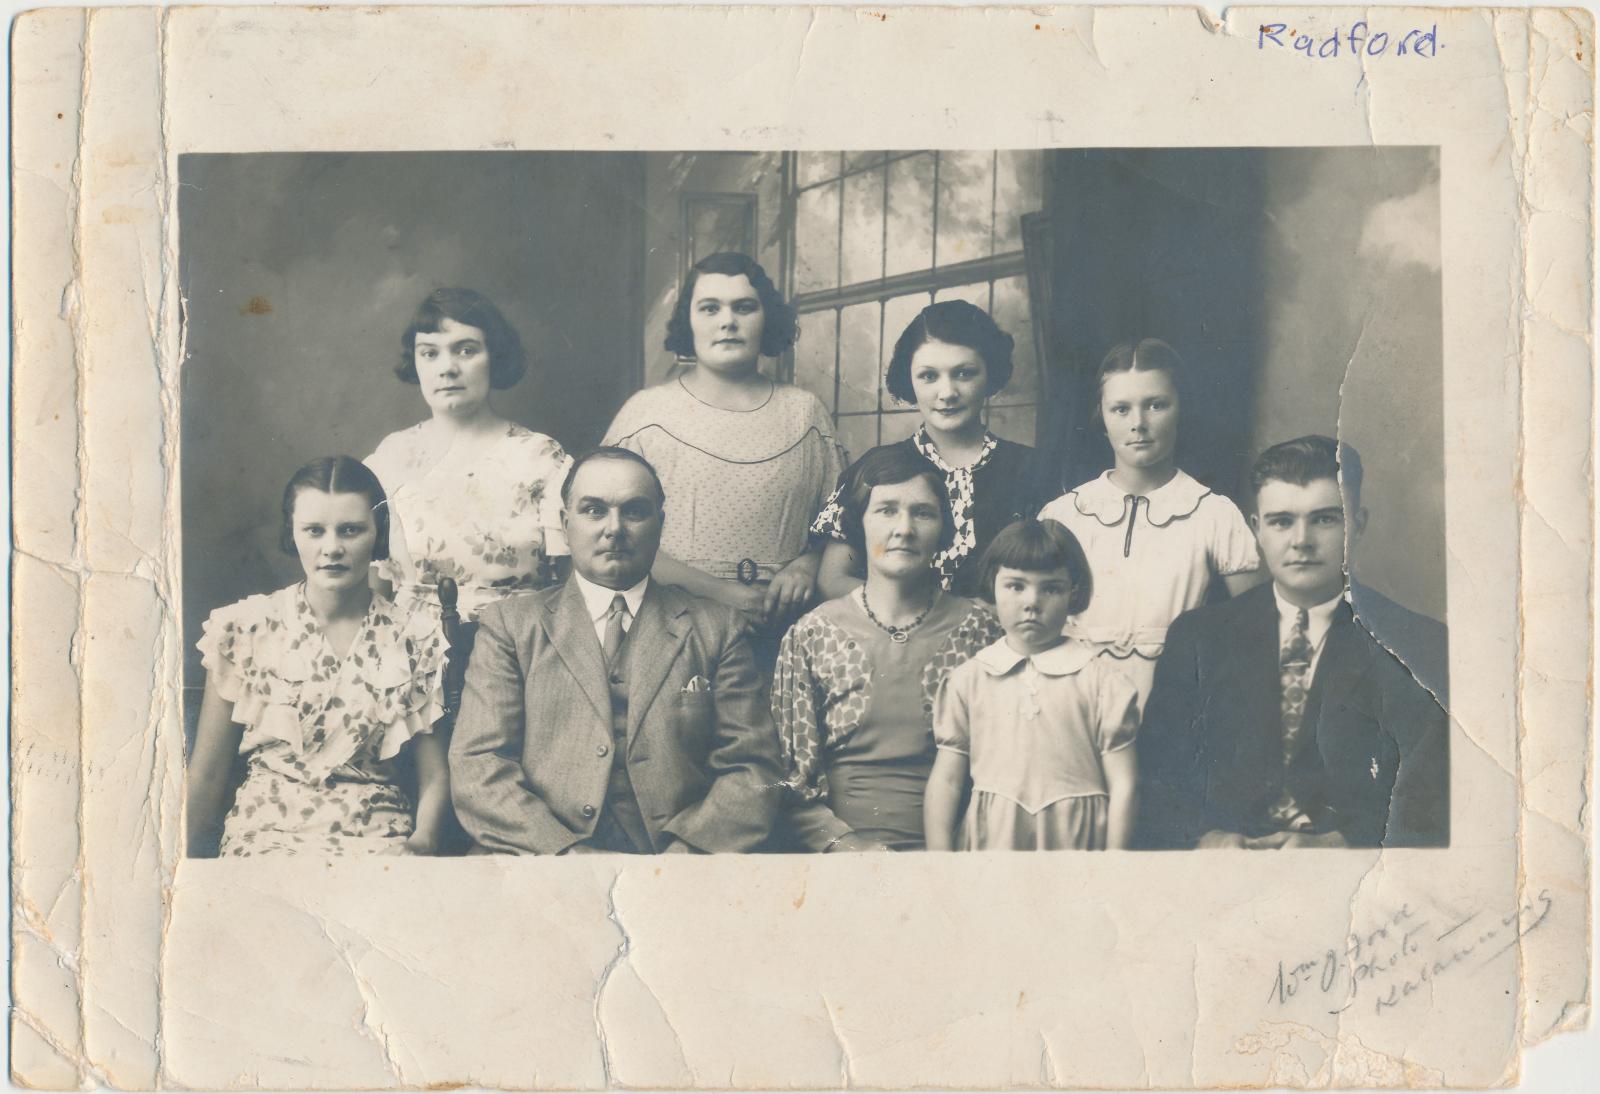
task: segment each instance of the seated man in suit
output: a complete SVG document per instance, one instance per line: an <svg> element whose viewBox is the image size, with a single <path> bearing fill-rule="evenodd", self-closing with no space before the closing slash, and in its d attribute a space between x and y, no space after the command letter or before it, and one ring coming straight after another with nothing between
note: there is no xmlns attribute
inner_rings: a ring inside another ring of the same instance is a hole
<svg viewBox="0 0 1600 1094"><path fill-rule="evenodd" d="M663 490L652 466L634 452L602 447L577 460L564 481L562 520L572 557L572 575L564 585L500 602L482 612L450 753L453 801L464 827L482 850L499 853L744 851L767 838L780 800L779 746L743 622L735 611L650 579L664 520Z"/></svg>
<svg viewBox="0 0 1600 1094"><path fill-rule="evenodd" d="M1360 463L1355 451L1326 437L1310 435L1262 452L1252 475L1257 510L1250 520L1272 581L1231 600L1192 611L1176 619L1159 662L1138 740L1141 806L1136 845L1155 848L1445 846L1448 841L1448 719L1444 705L1445 628L1362 587L1346 597L1346 557L1365 529L1368 514L1360 506Z"/></svg>

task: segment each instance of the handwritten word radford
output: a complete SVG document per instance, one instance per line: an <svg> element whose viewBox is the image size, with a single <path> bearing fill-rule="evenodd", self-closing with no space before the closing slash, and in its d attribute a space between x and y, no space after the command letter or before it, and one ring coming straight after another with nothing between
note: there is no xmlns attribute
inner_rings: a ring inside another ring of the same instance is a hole
<svg viewBox="0 0 1600 1094"><path fill-rule="evenodd" d="M1326 38L1318 39L1311 35L1300 34L1283 23L1262 24L1259 28L1258 50L1265 50L1269 43L1281 48L1291 48L1310 58L1334 58L1344 54L1355 57L1379 57L1392 52L1394 56L1435 57L1439 48L1437 23L1426 29L1414 28L1395 38L1383 31L1372 33L1367 22L1358 20L1343 34L1337 26Z"/></svg>
<svg viewBox="0 0 1600 1094"><path fill-rule="evenodd" d="M1282 1008L1298 995L1321 996L1334 1015L1366 1001L1381 1015L1452 971L1469 967L1482 967L1510 950L1519 939L1543 924L1554 904L1549 890L1542 890L1538 896L1507 916L1490 916L1477 911L1441 929L1421 919L1406 905L1369 930L1348 934L1342 948L1329 947L1322 955L1295 962L1280 961L1266 1002Z"/></svg>

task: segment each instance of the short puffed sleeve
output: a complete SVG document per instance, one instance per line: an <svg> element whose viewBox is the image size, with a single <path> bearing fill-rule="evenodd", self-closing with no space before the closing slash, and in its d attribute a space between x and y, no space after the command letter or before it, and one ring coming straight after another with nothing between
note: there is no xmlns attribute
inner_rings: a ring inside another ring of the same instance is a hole
<svg viewBox="0 0 1600 1094"><path fill-rule="evenodd" d="M937 748L966 755L970 755L970 727L971 705L969 693L970 685L977 682L978 665L968 662L951 671L940 685L934 704L933 731Z"/></svg>
<svg viewBox="0 0 1600 1094"><path fill-rule="evenodd" d="M531 434L529 444L534 482L531 490L537 495L539 521L543 535L544 551L547 556L564 556L570 553L561 521L562 504L560 493L572 460L560 444L552 438L537 434Z"/></svg>
<svg viewBox="0 0 1600 1094"><path fill-rule="evenodd" d="M1214 572L1220 575L1229 575L1253 571L1260 566L1257 544L1242 514L1232 501L1220 495L1212 494L1205 499L1206 516L1210 525L1209 551Z"/></svg>
<svg viewBox="0 0 1600 1094"><path fill-rule="evenodd" d="M1096 675L1096 737L1100 753L1114 752L1134 744L1138 731L1140 716L1137 687L1122 672L1108 663L1105 657L1095 658L1085 670Z"/></svg>

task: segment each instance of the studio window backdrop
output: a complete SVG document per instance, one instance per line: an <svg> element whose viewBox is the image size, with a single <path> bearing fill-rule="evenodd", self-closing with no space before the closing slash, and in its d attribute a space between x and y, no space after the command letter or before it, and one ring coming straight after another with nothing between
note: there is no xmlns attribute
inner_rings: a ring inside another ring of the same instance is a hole
<svg viewBox="0 0 1600 1094"><path fill-rule="evenodd" d="M1044 152L1022 151L801 152L786 157L786 199L793 236L789 280L804 332L793 357L793 381L816 394L830 410L844 442L853 454L907 437L920 423L913 407L896 403L882 388L881 379L901 330L932 300L958 298L988 310L1016 339L1015 372L1006 390L990 404L987 423L998 435L1030 445L1035 442L1040 364L1034 351L1020 217L1041 208L1044 195Z"/></svg>

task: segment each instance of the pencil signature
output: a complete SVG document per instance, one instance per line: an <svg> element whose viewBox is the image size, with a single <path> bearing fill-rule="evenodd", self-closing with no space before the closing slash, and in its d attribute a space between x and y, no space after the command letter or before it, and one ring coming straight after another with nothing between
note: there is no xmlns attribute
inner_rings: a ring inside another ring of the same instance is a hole
<svg viewBox="0 0 1600 1094"><path fill-rule="evenodd" d="M1281 1008L1302 994L1323 999L1337 1015L1358 1004L1369 1005L1380 1016L1453 972L1484 967L1498 959L1547 919L1555 902L1547 888L1515 911L1502 917L1480 910L1446 921L1422 917L1406 904L1369 929L1347 935L1341 946L1329 947L1320 955L1302 960L1279 960L1267 1004Z"/></svg>

